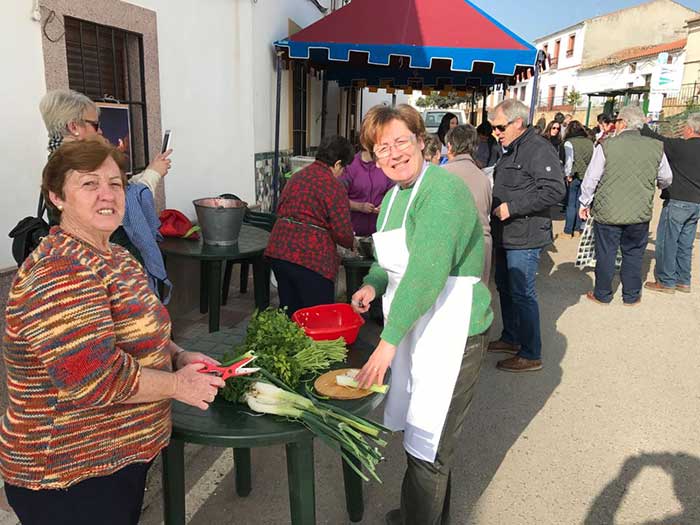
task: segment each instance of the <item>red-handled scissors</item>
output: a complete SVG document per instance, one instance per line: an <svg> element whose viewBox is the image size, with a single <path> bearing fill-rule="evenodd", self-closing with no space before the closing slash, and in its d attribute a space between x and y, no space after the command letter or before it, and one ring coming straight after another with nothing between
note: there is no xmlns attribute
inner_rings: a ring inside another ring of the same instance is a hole
<svg viewBox="0 0 700 525"><path fill-rule="evenodd" d="M198 371L202 373L215 373L219 374L221 378L225 380L231 377L235 377L252 374L257 372L261 369L256 367L246 368L245 366L257 358L257 356L249 356L230 365L226 366L215 365L207 363L204 363L205 366Z"/></svg>

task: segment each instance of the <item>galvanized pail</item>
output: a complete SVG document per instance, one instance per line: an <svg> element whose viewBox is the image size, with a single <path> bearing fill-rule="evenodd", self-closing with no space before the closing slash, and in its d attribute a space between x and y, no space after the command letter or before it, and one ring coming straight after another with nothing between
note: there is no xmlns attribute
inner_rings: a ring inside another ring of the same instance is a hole
<svg viewBox="0 0 700 525"><path fill-rule="evenodd" d="M198 199L193 201L204 243L214 245L229 246L237 243L240 231L247 208L247 203L236 199L215 197Z"/></svg>

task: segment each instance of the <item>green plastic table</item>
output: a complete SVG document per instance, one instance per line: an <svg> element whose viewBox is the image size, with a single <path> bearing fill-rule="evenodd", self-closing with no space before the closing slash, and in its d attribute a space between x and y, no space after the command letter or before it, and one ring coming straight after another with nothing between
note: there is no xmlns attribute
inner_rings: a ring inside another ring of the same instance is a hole
<svg viewBox="0 0 700 525"><path fill-rule="evenodd" d="M242 412L250 412L247 406L232 404L217 398L205 412L178 402L173 403L172 418L173 422L171 443L163 452L163 471L164 517L165 525L185 525L185 489L184 444L189 443L234 448L234 475L237 494L243 498L251 492L251 465L250 448L284 444L286 448L286 453L291 521L292 525L311 525L315 523L315 496L313 434L302 425L272 416L252 417ZM235 329L210 334L183 346L188 350L204 352L213 357L218 358L242 338L242 332ZM362 480L339 458L342 463L347 509L350 520L356 522L361 520L364 512ZM332 401L337 405L358 415L366 415L381 403L383 396L375 394L359 400L347 401ZM348 366L360 368L366 361L375 346L359 340L348 351Z"/></svg>
<svg viewBox="0 0 700 525"><path fill-rule="evenodd" d="M202 240L192 240L168 237L159 246L164 255L195 259L200 261L200 312L209 314L209 332L219 331L223 281L222 272L223 261L250 262L253 268L255 306L260 310L266 309L270 301L270 271L269 266L264 259L263 254L269 239L269 232L260 228L243 224L240 233L238 243L230 246L220 246L204 244Z"/></svg>

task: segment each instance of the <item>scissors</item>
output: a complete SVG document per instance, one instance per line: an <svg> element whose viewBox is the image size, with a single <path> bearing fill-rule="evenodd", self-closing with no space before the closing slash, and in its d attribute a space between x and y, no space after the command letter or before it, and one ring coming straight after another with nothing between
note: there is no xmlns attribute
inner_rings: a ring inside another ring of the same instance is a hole
<svg viewBox="0 0 700 525"><path fill-rule="evenodd" d="M230 365L226 366L215 365L207 363L204 363L205 366L198 371L202 373L218 373L223 380L233 377L248 375L258 372L261 369L256 367L246 368L245 366L257 358L257 356L248 356Z"/></svg>

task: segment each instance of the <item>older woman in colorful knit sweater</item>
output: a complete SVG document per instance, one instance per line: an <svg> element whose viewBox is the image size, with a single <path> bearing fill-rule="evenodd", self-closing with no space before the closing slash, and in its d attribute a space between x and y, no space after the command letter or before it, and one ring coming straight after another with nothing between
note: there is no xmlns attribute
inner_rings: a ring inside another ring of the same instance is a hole
<svg viewBox="0 0 700 525"><path fill-rule="evenodd" d="M64 144L50 158L43 172L42 191L50 206L60 214L60 222L20 266L7 301L3 347L10 405L0 423L0 468L9 502L23 524L138 524L147 470L155 457L168 443L171 429L170 406L172 398L205 410L224 382L221 378L198 372L205 362L216 363L205 355L183 351L170 338L171 325L167 311L149 288L143 269L125 249L108 241L122 219L125 206L124 155L102 141L76 141Z"/></svg>
<svg viewBox="0 0 700 525"><path fill-rule="evenodd" d="M493 319L488 288L480 280L484 263L484 236L473 197L463 181L439 167L426 163L423 156L425 129L421 116L411 106L401 105L396 108L376 106L366 115L361 134L363 146L372 151L385 174L398 184L384 198L378 220L378 232L373 236L377 261L364 281L365 285L352 296L356 311L363 312L378 293L383 294L385 323L379 344L357 378L362 386L383 382L387 367L392 366L391 383L384 414L384 424L394 431L403 430L408 464L402 487L401 506L387 515L387 523L408 524L442 523L449 513L449 484L452 456L474 389L485 348L485 333Z"/></svg>

